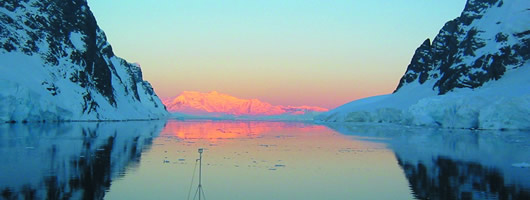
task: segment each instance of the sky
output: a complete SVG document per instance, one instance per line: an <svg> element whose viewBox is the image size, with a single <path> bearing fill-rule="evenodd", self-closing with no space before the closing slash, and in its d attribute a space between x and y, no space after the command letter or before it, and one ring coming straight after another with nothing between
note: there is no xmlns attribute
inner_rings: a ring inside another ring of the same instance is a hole
<svg viewBox="0 0 530 200"><path fill-rule="evenodd" d="M334 108L350 101L366 97L391 93L396 87L416 49L427 38L434 38L445 23L459 16L465 5L465 0L351 0L347 1L287 0L224 1L216 0L190 1L168 0L147 1L143 0L88 0L89 5L117 56L141 65L144 78L152 84L158 96L162 98L176 96L183 91L198 91L203 92L216 91L242 98L256 98L274 105L306 105Z"/></svg>

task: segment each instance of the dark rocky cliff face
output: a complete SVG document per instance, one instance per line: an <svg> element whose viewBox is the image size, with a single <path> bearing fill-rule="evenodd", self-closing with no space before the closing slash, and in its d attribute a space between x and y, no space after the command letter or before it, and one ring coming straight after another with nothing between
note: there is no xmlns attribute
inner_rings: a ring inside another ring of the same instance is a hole
<svg viewBox="0 0 530 200"><path fill-rule="evenodd" d="M432 85L432 89L436 91L441 95L458 88L477 88L489 81L500 79L506 71L513 70L523 66L530 59L530 34L529 25L522 29L512 28L530 20L530 7L514 9L507 8L511 11L516 11L521 13L503 13L503 7L520 0L507 1L499 0L468 0L464 10L460 17L446 23L432 43L427 39L416 51L407 69L394 93L411 83L416 81L424 85L428 80ZM526 16L526 20L521 17L515 20L506 15L513 15Z"/></svg>
<svg viewBox="0 0 530 200"><path fill-rule="evenodd" d="M117 100L121 96L132 97L138 104L141 100L140 96L147 96L148 102L142 103L165 113L165 108L154 92L150 84L142 79L140 68L114 55L112 48L108 42L104 33L98 26L96 21L85 0L1 0L0 5L0 53L22 52L29 56L39 56L43 59L42 67L48 67L55 80L43 80L42 84L46 86L52 95L57 95L57 93L71 87L58 84L61 80L67 80L81 88L83 113L98 112L98 108L104 103L118 109ZM95 96L102 96L106 102L100 100ZM126 92L116 92L117 87ZM98 113L98 118L103 116Z"/></svg>
<svg viewBox="0 0 530 200"><path fill-rule="evenodd" d="M28 9L37 8L39 13L34 13L28 12L20 18L14 19L6 15L2 15L1 33L2 37L7 38L0 46L9 52L14 51L22 51L27 54L41 54L48 64L59 65L61 58L69 58L73 64L80 65L84 68L77 74L71 74L70 79L83 85L97 89L111 104L115 103L111 81L111 72L115 67L110 63L106 62L104 58L109 58L114 56L110 45L104 44L106 40L105 36L98 27L95 19L84 0L63 1L61 0L50 1L9 0L0 2L1 7L13 12L22 12ZM86 49L76 49L70 40L70 34L77 31L86 37L82 40L85 44ZM43 53L36 45L40 42L48 43L49 51ZM12 28L6 26L12 26Z"/></svg>

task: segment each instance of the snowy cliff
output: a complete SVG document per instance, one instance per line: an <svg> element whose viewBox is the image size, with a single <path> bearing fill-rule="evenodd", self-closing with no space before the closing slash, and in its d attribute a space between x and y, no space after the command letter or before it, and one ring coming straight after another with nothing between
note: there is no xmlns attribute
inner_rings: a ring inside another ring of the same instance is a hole
<svg viewBox="0 0 530 200"><path fill-rule="evenodd" d="M468 0L464 10L460 17L446 23L432 42L428 39L417 49L406 71L393 94L371 97L348 103L318 117L318 121L337 122L382 122L415 125L437 126L449 128L512 129L530 129L530 73L529 69L530 47L530 4L523 0Z"/></svg>
<svg viewBox="0 0 530 200"><path fill-rule="evenodd" d="M168 113L148 82L143 80L140 67L115 56L110 45L107 41L104 33L99 27L85 0L62 1L44 0L7 0L0 3L0 122L35 121L90 120L119 120L160 118Z"/></svg>

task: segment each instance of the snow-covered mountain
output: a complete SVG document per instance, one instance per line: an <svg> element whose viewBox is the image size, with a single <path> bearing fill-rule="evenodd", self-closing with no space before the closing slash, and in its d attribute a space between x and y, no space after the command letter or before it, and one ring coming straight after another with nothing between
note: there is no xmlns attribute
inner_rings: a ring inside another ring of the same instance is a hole
<svg viewBox="0 0 530 200"><path fill-rule="evenodd" d="M319 116L317 120L331 122L384 122L414 125L440 126L450 128L514 129L530 129L530 70L529 66L530 46L530 2L523 0L468 0L464 10L459 17L446 23L432 42L428 39L417 49L405 73L393 94L371 97L351 102Z"/></svg>
<svg viewBox="0 0 530 200"><path fill-rule="evenodd" d="M143 80L140 66L128 62L114 55L111 45L107 42L105 34L99 27L85 0L60 1L50 0L12 0L0 2L0 122L29 121L92 120L117 120L158 118L167 114L165 108L149 83Z"/></svg>
<svg viewBox="0 0 530 200"><path fill-rule="evenodd" d="M162 100L169 112L175 112L193 115L201 115L220 116L224 115L241 116L260 116L283 115L302 115L314 112L325 112L329 109L310 106L276 106L266 102L263 102L257 99L242 99L213 91L208 93L204 93L193 91L184 91L179 96L172 98L167 98Z"/></svg>

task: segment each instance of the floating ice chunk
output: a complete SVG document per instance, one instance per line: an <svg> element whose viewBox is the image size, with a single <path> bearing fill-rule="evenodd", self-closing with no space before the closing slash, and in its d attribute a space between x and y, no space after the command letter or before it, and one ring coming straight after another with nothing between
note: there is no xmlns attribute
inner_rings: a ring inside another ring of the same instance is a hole
<svg viewBox="0 0 530 200"><path fill-rule="evenodd" d="M513 167L526 168L530 168L530 164L525 162L521 162L523 163L516 163L512 164Z"/></svg>

